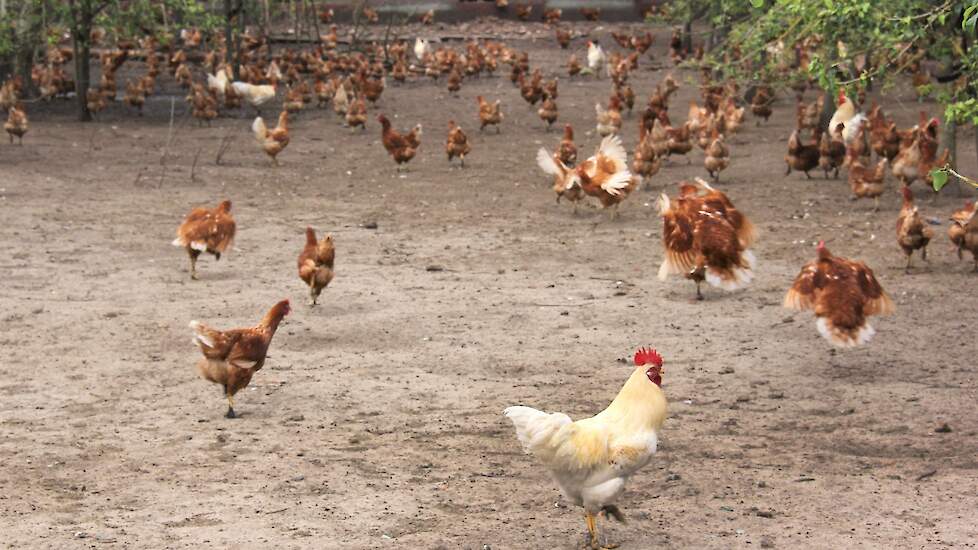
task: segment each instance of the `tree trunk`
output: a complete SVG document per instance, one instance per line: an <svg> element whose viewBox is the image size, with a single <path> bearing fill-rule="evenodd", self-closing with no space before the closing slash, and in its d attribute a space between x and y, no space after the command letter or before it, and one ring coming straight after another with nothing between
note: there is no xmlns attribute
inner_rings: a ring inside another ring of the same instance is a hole
<svg viewBox="0 0 978 550"><path fill-rule="evenodd" d="M828 132L828 126L835 112L836 104L832 99L835 95L829 90L824 90L825 98L819 118L818 128L820 132Z"/></svg>
<svg viewBox="0 0 978 550"><path fill-rule="evenodd" d="M684 23L682 33L682 39L683 49L690 54L692 53L692 19L689 19Z"/></svg>
<svg viewBox="0 0 978 550"><path fill-rule="evenodd" d="M79 117L82 122L87 122L93 120L87 104L87 92L90 85L90 36L93 17L92 8L89 3L82 1L79 6L79 10L72 33L75 71L75 88L79 112Z"/></svg>
<svg viewBox="0 0 978 550"><path fill-rule="evenodd" d="M226 50L225 63L232 67L233 80L240 80L240 68L237 62L238 56L238 52L235 28L233 21L235 14L232 0L224 0L225 20L225 46Z"/></svg>

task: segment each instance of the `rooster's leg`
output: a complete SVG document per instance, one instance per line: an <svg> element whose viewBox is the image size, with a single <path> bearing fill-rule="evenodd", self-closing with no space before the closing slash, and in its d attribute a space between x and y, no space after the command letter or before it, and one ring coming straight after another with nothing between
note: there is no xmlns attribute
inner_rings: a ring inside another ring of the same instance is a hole
<svg viewBox="0 0 978 550"><path fill-rule="evenodd" d="M589 548L594 549L598 543L597 541L596 518L588 512L586 512L585 516L588 532L588 539L585 548Z"/></svg>
<svg viewBox="0 0 978 550"><path fill-rule="evenodd" d="M310 285L310 306L314 306L318 304L317 303L318 294L315 289L315 285Z"/></svg>
<svg viewBox="0 0 978 550"><path fill-rule="evenodd" d="M905 268L905 273L909 275L912 264L912 251L911 253L907 255L907 262Z"/></svg>
<svg viewBox="0 0 978 550"><path fill-rule="evenodd" d="M701 283L700 281L696 281L696 300L700 301L704 300L704 297L701 292Z"/></svg>

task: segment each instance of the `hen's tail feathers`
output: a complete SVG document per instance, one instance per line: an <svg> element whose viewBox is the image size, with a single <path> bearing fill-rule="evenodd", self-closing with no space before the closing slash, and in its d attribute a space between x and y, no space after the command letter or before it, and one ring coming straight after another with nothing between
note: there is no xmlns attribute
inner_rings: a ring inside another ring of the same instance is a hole
<svg viewBox="0 0 978 550"><path fill-rule="evenodd" d="M254 120L252 127L253 132L256 138L259 142L263 142L266 139L268 132L265 122L260 116Z"/></svg>
<svg viewBox="0 0 978 550"><path fill-rule="evenodd" d="M525 406L512 406L504 409L504 415L513 422L517 436L525 452L529 454L533 454L546 460L546 456L554 452L553 438L563 426L571 423L571 419L562 413L554 413L550 414Z"/></svg>
<svg viewBox="0 0 978 550"><path fill-rule="evenodd" d="M193 319L189 324L189 327L195 332L193 342L197 345L205 345L209 347L213 347L214 343L212 339L205 334L207 329L203 324Z"/></svg>
<svg viewBox="0 0 978 550"><path fill-rule="evenodd" d="M735 291L746 287L752 280L754 275L753 270L756 264L756 258L750 250L743 251L739 260L739 265L728 269L707 268L705 275L706 281L712 286L729 291Z"/></svg>
<svg viewBox="0 0 978 550"><path fill-rule="evenodd" d="M848 348L856 347L867 343L872 339L875 334L875 329L865 320L862 326L853 328L838 327L833 324L832 320L824 317L820 317L816 319L816 325L820 334L831 343L837 347Z"/></svg>
<svg viewBox="0 0 978 550"><path fill-rule="evenodd" d="M609 504L602 507L601 512L603 512L607 518L612 519L612 518L622 524L626 523L626 519L624 515L621 511L617 506L613 504Z"/></svg>

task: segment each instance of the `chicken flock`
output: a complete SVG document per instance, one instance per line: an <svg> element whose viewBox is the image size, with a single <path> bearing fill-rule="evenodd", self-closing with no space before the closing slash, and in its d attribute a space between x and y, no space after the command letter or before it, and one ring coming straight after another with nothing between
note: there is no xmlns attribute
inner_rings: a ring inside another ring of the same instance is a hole
<svg viewBox="0 0 978 550"><path fill-rule="evenodd" d="M548 179L558 202L570 201L575 215L589 196L617 219L621 204L643 186L648 189L663 164L681 156L691 165L694 150L701 150L705 178L679 182L677 195L661 192L656 203L662 222L662 256L658 279L680 276L696 283L696 299L704 300L703 283L729 292L748 288L760 266L752 248L759 236L749 218L719 186L723 173L737 157L728 139L743 128L747 110L760 124L769 122L778 93L763 82L743 94L737 81L717 81L707 69L701 74L701 101L690 101L685 122L673 122L669 114L671 97L682 84L670 72L651 90L646 105L638 105L629 79L653 43L653 34L610 33L620 50L608 51L593 37L567 59L566 78L590 78L609 85L608 97L596 100L594 133L601 139L592 155L579 150L572 125L565 123L553 149L539 147L533 160ZM267 38L244 35L238 75L225 62L224 37L216 33L204 48L200 30L181 32L182 46L162 46L152 37L101 49L99 85L87 90L87 107L95 117L120 95L114 76L121 66L138 55L146 59L146 73L125 83L121 102L140 115L165 67L187 93L190 115L202 125L234 110L253 111L252 134L273 167L291 143L290 119L313 107L330 108L353 133L379 122L381 144L398 172L406 170L422 146L423 124L398 129L384 111L369 116L392 82L429 79L455 97L468 78L491 75L508 65L507 77L547 132L559 121L559 77L530 66L529 54L495 41L468 41L458 50L419 36L412 45L400 40L384 48L370 43L364 52L341 53L339 31L328 9L319 16L329 29L314 47L302 50L284 49L272 57ZM525 406L508 407L504 414L513 423L520 445L548 468L566 498L584 509L591 548L602 547L596 526L598 515L623 520L616 503L629 477L652 459L666 414L662 356L653 349L639 349L634 356L634 370L609 406L593 417L575 421L560 413L547 413ZM915 252L924 261L935 232L915 204L911 185L918 180L929 183L931 170L948 162L948 150L938 155L938 121L922 112L917 125L902 130L875 104L862 113L843 89L833 99L833 116L825 128L818 123L827 95L805 103L803 89L796 97L796 125L787 142L784 174L821 172L826 180L846 171L852 199L872 198L877 211L888 172L901 183L902 206L896 221L896 241L910 271ZM834 255L822 241L785 293L785 308L813 311L817 332L836 347L866 345L875 333L867 318L894 312L894 304L867 264ZM277 327L293 309L287 299L274 304L255 327L222 331L191 320L192 339L202 355L196 366L201 377L220 386L227 401L227 418L235 418L233 398L262 367ZM193 208L178 228L174 245L187 251L191 279L198 279L198 258L205 252L220 261L234 242L236 227L229 199L214 206ZM309 306L315 306L334 278L335 247L333 236L307 227L297 262L298 278L309 288ZM33 77L43 99L68 94L74 87L63 67L71 53L54 45ZM978 272L978 223L973 202L951 215L948 236L960 258L970 251ZM29 127L19 76L0 85L0 107L8 111L4 130L21 145ZM478 154L458 120L448 121L444 150L448 161L464 168L469 155ZM471 121L501 134L511 106L479 95ZM546 10L544 20L553 27L558 48L567 49L581 36L560 24L561 10ZM704 55L701 46L688 51L674 33L668 49L675 64ZM632 124L639 141L630 155L620 137ZM264 120L266 110L278 113L274 128ZM584 17L596 21L601 10L581 10ZM531 6L518 9L520 18L531 16ZM435 12L427 12L420 21L430 25Z"/></svg>

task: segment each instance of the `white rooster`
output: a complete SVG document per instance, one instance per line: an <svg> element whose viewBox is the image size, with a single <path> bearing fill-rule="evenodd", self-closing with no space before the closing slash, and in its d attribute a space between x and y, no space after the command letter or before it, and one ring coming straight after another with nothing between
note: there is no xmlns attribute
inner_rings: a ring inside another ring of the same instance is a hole
<svg viewBox="0 0 978 550"><path fill-rule="evenodd" d="M837 128L839 124L843 124L842 136L845 144L848 145L858 136L861 125L867 120L866 116L861 113L857 113L855 105L846 95L844 89L839 89L837 108L827 128L833 129Z"/></svg>
<svg viewBox="0 0 978 550"><path fill-rule="evenodd" d="M607 57L604 51L600 45L592 41L588 41L587 44L588 48L587 53L587 57L588 67L597 78L601 78L601 71L606 69L607 61Z"/></svg>
<svg viewBox="0 0 978 550"><path fill-rule="evenodd" d="M533 455L549 470L564 496L573 503L584 508L591 548L614 548L613 544L601 546L598 542L596 519L599 512L623 522L624 517L615 503L623 492L628 478L649 462L657 447L658 433L667 415L667 400L660 386L662 381L662 358L654 349L639 349L634 356L635 368L616 397L606 409L591 418L573 421L564 413L546 413L523 405L506 408L503 414L514 423L517 436L525 452Z"/></svg>

